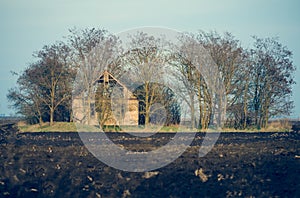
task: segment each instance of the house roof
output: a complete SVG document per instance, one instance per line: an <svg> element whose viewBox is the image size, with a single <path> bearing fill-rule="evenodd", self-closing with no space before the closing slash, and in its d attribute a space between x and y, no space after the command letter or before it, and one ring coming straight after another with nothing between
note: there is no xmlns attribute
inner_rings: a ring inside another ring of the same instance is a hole
<svg viewBox="0 0 300 198"><path fill-rule="evenodd" d="M106 80L108 81L112 81L110 80L114 81L121 86L128 92L130 92L133 97L135 95L129 90L127 86L122 83L121 81L114 77L111 73L106 70L97 78L98 79L94 82L97 83L102 83L106 81Z"/></svg>
<svg viewBox="0 0 300 198"><path fill-rule="evenodd" d="M106 75L108 78L108 80L113 80L117 82L118 84L127 89L127 86L126 86L119 80L114 77L111 73L106 70L96 79L95 83L96 82L100 83L99 82L103 83L101 82L105 81Z"/></svg>

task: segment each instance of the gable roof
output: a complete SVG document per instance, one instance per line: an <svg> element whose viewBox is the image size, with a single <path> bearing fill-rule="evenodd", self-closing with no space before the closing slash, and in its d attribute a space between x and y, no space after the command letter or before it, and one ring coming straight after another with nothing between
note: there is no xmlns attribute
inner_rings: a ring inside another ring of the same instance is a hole
<svg viewBox="0 0 300 198"><path fill-rule="evenodd" d="M94 82L102 83L106 81L113 80L117 82L118 84L127 89L127 86L126 86L117 79L109 72L106 70L97 78L98 79Z"/></svg>

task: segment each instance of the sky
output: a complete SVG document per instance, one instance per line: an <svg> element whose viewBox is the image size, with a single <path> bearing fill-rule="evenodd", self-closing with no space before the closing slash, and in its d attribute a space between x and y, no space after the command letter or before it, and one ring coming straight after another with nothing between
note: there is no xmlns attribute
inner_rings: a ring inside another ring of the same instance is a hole
<svg viewBox="0 0 300 198"><path fill-rule="evenodd" d="M83 1L77 0L28 0L24 1L18 0L0 0L0 114L13 115L15 110L9 108L6 96L9 88L15 87L17 77L12 75L10 71L21 72L34 60L32 53L39 50L45 45L52 44L58 41L65 40L64 37L68 35L68 29L75 27L80 28L103 28L115 33L134 28L145 26L165 27L181 31L197 32L199 30L209 31L214 30L220 33L228 31L241 41L243 47L249 47L252 41L251 36L256 35L260 37L279 37L279 41L293 52L293 61L296 67L295 80L298 84L293 87L293 99L296 106L291 117L300 118L300 4L299 0L251 0L247 1L239 0L190 0L181 1L177 0L153 0L149 1L137 0L113 0L109 1L97 0L87 0Z"/></svg>

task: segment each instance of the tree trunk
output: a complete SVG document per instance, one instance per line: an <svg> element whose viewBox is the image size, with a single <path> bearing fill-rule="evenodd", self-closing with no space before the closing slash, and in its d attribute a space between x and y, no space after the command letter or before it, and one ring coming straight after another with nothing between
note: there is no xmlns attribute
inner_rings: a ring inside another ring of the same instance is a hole
<svg viewBox="0 0 300 198"><path fill-rule="evenodd" d="M50 126L54 125L53 124L54 118L53 120L54 114L54 109L52 108L50 108Z"/></svg>
<svg viewBox="0 0 300 198"><path fill-rule="evenodd" d="M247 104L248 96L247 97L248 89L248 81L247 79L246 86L246 87L244 91L243 106L243 111L244 117L243 124L243 128L244 130L247 126L248 110Z"/></svg>
<svg viewBox="0 0 300 198"><path fill-rule="evenodd" d="M70 113L69 122L73 122L73 111L71 107L70 109Z"/></svg>
<svg viewBox="0 0 300 198"><path fill-rule="evenodd" d="M51 99L50 114L50 126L54 125L53 124L54 110L55 106L54 108L55 105L54 103L55 97L55 87L56 89L54 75L54 70L52 70L51 73L51 91L50 95L51 97L50 101Z"/></svg>
<svg viewBox="0 0 300 198"><path fill-rule="evenodd" d="M90 124L90 118L91 120L90 115L90 110L91 106L90 108L91 104L90 93L89 92L87 100L87 104L86 108L87 110L87 122L89 126Z"/></svg>
<svg viewBox="0 0 300 198"><path fill-rule="evenodd" d="M145 126L147 127L149 125L150 119L150 111L149 96L149 84L147 81L145 84Z"/></svg>
<svg viewBox="0 0 300 198"><path fill-rule="evenodd" d="M194 129L195 127L195 108L194 99L194 95L192 94L190 94L190 98L191 104L190 103L191 115L191 128Z"/></svg>
<svg viewBox="0 0 300 198"><path fill-rule="evenodd" d="M39 118L39 125L42 126L43 122L42 115L40 111L41 110L38 110Z"/></svg>

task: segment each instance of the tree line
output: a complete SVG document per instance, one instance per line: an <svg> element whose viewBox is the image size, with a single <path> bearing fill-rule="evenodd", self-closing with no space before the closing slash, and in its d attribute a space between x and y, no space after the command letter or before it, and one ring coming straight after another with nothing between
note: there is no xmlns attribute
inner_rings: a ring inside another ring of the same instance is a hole
<svg viewBox="0 0 300 198"><path fill-rule="evenodd" d="M142 32L130 36L130 42L132 47L130 51L122 51L121 42L118 37L102 29L75 29L70 30L65 40L50 45L46 45L40 50L33 53L35 61L19 74L16 87L9 90L7 97L18 114L23 115L29 123L39 123L48 122L52 125L54 121L72 121L72 92L77 72L96 77L99 73L94 64L107 64L106 69L117 78L121 78L123 73L129 71L132 76L143 85L136 94L143 104L141 113L145 124L150 122L150 107L158 100L162 101L163 90L168 90L158 83L151 83L155 79L163 78L164 71L160 70L159 64L167 64L172 70L174 79L186 87L183 91L179 85L177 89L180 94L177 99L184 101L188 104L193 128L206 128L218 119L214 109L221 106L214 100L218 95L213 96L205 76L191 60L195 49L189 38L203 47L217 66L218 72L212 74L221 81L224 89L224 98L226 109L226 118L223 125L232 128L244 129L251 127L262 128L267 127L270 118L289 115L294 107L291 99L292 91L292 86L295 82L293 76L295 69L292 59L292 52L279 42L278 38L261 38L254 36L252 45L248 48L242 47L241 42L230 33L207 32L201 31L194 33L182 33L180 39L181 47L185 47L187 53L183 54L169 46L168 52L160 50L159 46L169 44L161 39L154 37ZM176 112L172 118L168 117L171 123L178 123L180 113L177 102L171 103L166 99L169 111ZM121 54L112 60L108 58L114 53ZM88 87L91 81L86 79ZM94 87L89 87L91 93ZM81 67L84 62L85 67ZM171 92L168 96L173 96Z"/></svg>

